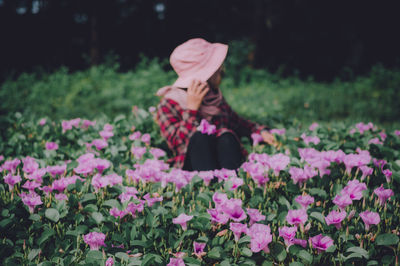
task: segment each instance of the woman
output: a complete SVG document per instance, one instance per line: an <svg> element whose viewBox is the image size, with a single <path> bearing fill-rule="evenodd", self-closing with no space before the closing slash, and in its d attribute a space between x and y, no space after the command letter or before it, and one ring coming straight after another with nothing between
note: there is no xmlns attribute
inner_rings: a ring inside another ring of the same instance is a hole
<svg viewBox="0 0 400 266"><path fill-rule="evenodd" d="M223 97L219 87L223 73L223 62L227 54L228 46L220 43L210 43L201 38L191 39L175 48L170 57L170 62L178 77L173 85L161 88L156 94L162 98L157 111L157 121L160 126L162 135L175 155L172 159L174 166L186 170L207 171L221 168L232 169L239 168L247 153L240 143L240 138L244 136L250 138L252 133L260 133L266 143L271 144L275 143L274 137L267 131L267 127L256 124L239 117L230 107ZM211 124L216 125L216 133L211 135L200 133L197 129L202 119L206 119Z"/></svg>

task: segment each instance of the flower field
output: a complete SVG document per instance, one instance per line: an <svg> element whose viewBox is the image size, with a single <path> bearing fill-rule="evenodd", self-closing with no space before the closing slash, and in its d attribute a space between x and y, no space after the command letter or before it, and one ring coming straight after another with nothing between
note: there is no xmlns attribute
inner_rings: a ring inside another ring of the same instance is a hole
<svg viewBox="0 0 400 266"><path fill-rule="evenodd" d="M276 148L259 143L259 135L253 134L254 146L246 145L250 153L247 160L237 172L224 169L205 172L189 172L171 168L166 162L168 158L164 143L152 118L154 111L135 108L130 116L118 116L112 122L105 119L93 121L78 118L56 122L46 119L26 121L22 115L16 115L5 133L6 138L0 145L0 256L4 265L243 265L398 265L400 252L400 131L387 132L371 123L358 123L349 127L341 126L329 127L316 124L304 128L297 125L272 130L280 144Z"/></svg>

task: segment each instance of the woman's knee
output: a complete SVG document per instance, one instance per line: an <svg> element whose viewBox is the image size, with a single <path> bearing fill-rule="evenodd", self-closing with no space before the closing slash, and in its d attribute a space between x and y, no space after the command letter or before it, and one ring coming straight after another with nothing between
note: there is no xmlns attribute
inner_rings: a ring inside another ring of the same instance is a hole
<svg viewBox="0 0 400 266"><path fill-rule="evenodd" d="M225 132L219 137L218 138L218 145L231 147L232 146L240 146L240 144L236 136L230 132Z"/></svg>
<svg viewBox="0 0 400 266"><path fill-rule="evenodd" d="M197 131L192 135L190 139L190 143L192 143L192 145L196 145L198 144L202 145L212 143L214 141L214 137L209 135L203 134L201 132Z"/></svg>

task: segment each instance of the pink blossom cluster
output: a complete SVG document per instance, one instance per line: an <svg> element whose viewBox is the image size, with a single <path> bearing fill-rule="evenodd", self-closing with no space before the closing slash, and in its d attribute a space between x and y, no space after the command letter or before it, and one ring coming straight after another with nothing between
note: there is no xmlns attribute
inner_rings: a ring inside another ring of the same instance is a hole
<svg viewBox="0 0 400 266"><path fill-rule="evenodd" d="M84 242L88 245L90 246L90 250L100 250L98 249L102 246L106 246L104 242L106 237L106 235L102 233L96 232L91 232L83 236Z"/></svg>
<svg viewBox="0 0 400 266"><path fill-rule="evenodd" d="M108 169L111 165L111 164L108 160L99 158L95 158L95 155L92 153L87 153L82 155L77 159L78 165L74 170L75 173L85 176L96 173L93 171L97 170L97 172L101 174L104 170Z"/></svg>
<svg viewBox="0 0 400 266"><path fill-rule="evenodd" d="M271 134L284 135L286 134L286 129L284 128L280 129L272 129L269 131Z"/></svg>
<svg viewBox="0 0 400 266"><path fill-rule="evenodd" d="M212 135L216 133L217 132L216 127L216 126L209 123L206 119L202 119L199 126L198 126L197 130L201 132L203 134Z"/></svg>
<svg viewBox="0 0 400 266"><path fill-rule="evenodd" d="M359 200L363 197L362 192L367 189L366 185L365 183L361 183L356 179L349 181L348 183L342 190L339 194L334 197L333 203L338 206L340 210L344 210L348 205L352 204L353 199L354 200Z"/></svg>
<svg viewBox="0 0 400 266"><path fill-rule="evenodd" d="M309 143L312 143L316 145L316 144L320 143L320 138L316 136L307 136L304 132L301 136L301 137L306 145L309 145Z"/></svg>

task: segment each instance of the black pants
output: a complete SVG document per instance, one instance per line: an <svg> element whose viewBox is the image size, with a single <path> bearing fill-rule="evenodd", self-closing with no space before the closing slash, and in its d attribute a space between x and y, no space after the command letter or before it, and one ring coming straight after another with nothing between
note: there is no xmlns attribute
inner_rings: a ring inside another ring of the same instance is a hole
<svg viewBox="0 0 400 266"><path fill-rule="evenodd" d="M202 171L213 170L222 168L231 169L238 169L241 165L243 158L241 151L240 144L234 135L228 132L221 135L222 136L217 137L213 135L208 135L197 132L190 138L183 169L191 171Z"/></svg>

